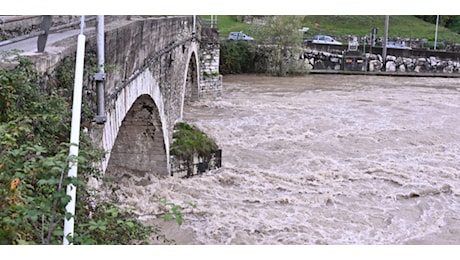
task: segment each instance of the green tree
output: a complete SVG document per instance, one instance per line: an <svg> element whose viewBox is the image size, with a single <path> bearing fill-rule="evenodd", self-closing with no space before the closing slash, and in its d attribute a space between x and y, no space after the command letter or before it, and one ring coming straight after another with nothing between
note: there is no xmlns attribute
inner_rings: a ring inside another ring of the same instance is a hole
<svg viewBox="0 0 460 260"><path fill-rule="evenodd" d="M294 15L277 15L273 16L267 16L265 24L261 25L255 24L251 27L251 32L257 40L259 39L266 44L274 45L276 50L274 63L276 64L277 75L284 76L289 70L288 64L286 62L289 58L290 54L295 48L299 48L302 44L303 34L299 29L302 28L303 20L304 16Z"/></svg>
<svg viewBox="0 0 460 260"><path fill-rule="evenodd" d="M250 73L254 72L254 63L255 49L253 44L249 42L243 41L221 41L220 46L220 60L219 69L222 74L227 74Z"/></svg>
<svg viewBox="0 0 460 260"><path fill-rule="evenodd" d="M460 16L456 15L440 15L439 18L438 22L439 26L445 27L450 30L455 32L460 33ZM415 16L427 22L434 24L436 24L437 16L438 15L417 15Z"/></svg>

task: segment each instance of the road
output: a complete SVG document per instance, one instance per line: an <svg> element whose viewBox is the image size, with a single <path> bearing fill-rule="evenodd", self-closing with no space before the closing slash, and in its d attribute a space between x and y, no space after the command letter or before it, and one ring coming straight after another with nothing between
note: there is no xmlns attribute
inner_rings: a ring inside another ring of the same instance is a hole
<svg viewBox="0 0 460 260"><path fill-rule="evenodd" d="M24 54L30 54L37 53L37 44L38 36L34 37L0 47L0 52L6 51L17 50ZM80 33L81 29L75 29L71 30L65 31L60 32L52 33L48 35L47 43L45 48L45 52L52 51L53 44L61 40L66 39L72 37L76 37ZM95 27L90 27L89 28L85 28L84 33L85 34L95 31Z"/></svg>

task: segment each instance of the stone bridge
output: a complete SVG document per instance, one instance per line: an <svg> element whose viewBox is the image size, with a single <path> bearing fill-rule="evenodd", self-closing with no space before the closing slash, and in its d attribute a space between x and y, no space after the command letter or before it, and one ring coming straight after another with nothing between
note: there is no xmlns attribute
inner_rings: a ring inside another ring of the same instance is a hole
<svg viewBox="0 0 460 260"><path fill-rule="evenodd" d="M105 73L104 86L105 122L99 124L95 123L88 127L91 138L103 149L108 152L100 167L104 173L125 167L132 172L147 172L166 176L171 175L171 167L169 151L174 125L181 120L185 103L203 98L214 98L221 95L222 77L219 73L219 36L217 30L205 27L191 16L141 18L125 17L106 25L104 34L105 42ZM45 74L51 74L65 56L75 54L76 50L76 40L65 40L55 46L66 46L52 56L54 46L49 46L48 55L33 55L38 68ZM88 33L86 39L85 58L96 50L96 33ZM95 87L83 86L90 89Z"/></svg>
<svg viewBox="0 0 460 260"><path fill-rule="evenodd" d="M172 139L173 127L182 117L184 103L188 101L194 101L207 96L220 95L220 85L204 84L204 75L216 74L218 67L207 66L206 57L218 59L216 55L208 55L209 51L218 51L212 43L208 46L207 37L195 37L195 35L204 36L203 27L193 35L193 17L176 17L157 19L142 19L106 33L106 63L121 69L121 73L114 73L108 74L105 87L106 99L106 123L93 129L93 139L100 141L103 149L110 152L102 163L102 171L121 168L144 172L153 172L160 175L171 175L169 149ZM214 64L219 64L217 59Z"/></svg>

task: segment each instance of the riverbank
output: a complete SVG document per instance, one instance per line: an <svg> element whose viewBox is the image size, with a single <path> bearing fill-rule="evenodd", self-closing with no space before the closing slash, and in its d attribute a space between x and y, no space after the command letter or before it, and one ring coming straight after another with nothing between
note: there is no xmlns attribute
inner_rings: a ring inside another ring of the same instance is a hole
<svg viewBox="0 0 460 260"><path fill-rule="evenodd" d="M409 72L379 72L359 71L355 71L333 70L311 70L310 69L309 74L329 74L352 75L356 75L379 76L387 76L410 77L429 77L452 78L460 78L460 74L442 73L429 73L423 72L425 73Z"/></svg>

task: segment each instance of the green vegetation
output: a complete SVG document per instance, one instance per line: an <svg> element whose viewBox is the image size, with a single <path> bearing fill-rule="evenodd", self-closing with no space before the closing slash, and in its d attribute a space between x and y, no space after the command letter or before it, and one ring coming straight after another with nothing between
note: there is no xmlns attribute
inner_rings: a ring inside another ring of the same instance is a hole
<svg viewBox="0 0 460 260"><path fill-rule="evenodd" d="M171 144L170 154L178 157L185 160L192 160L194 155L205 156L216 151L217 151L218 147L214 140L210 138L204 133L194 126L188 124L183 122L180 122L175 125L174 129L175 131L173 135L174 141L172 145Z"/></svg>
<svg viewBox="0 0 460 260"><path fill-rule="evenodd" d="M378 35L383 36L385 16L381 15L372 16L368 15L308 15L303 17L303 26L311 28L303 37L307 38L317 34L327 34L335 37L352 35L359 36L369 35L372 28L379 28ZM435 23L425 21L415 16L405 15L392 15L389 20L389 37L396 37L417 39L434 39L435 33ZM231 31L242 31L251 34L250 25L243 22L242 16L217 16L218 26L222 39L225 39ZM458 31L457 25L452 22L452 31L442 26L444 17L440 16L441 21L438 30L438 41L444 41L460 43L460 35ZM201 16L205 19L209 19L209 16ZM456 20L451 18L450 20Z"/></svg>
<svg viewBox="0 0 460 260"><path fill-rule="evenodd" d="M432 24L436 24L437 20L440 26L447 28L452 31L460 34L460 16L458 15L429 15L416 15L416 17L428 22Z"/></svg>
<svg viewBox="0 0 460 260"><path fill-rule="evenodd" d="M250 24L244 23L241 16L217 16L217 27L219 28L220 34L221 39L225 39L227 38L229 33L232 32L240 32L238 31L248 32L248 30L250 26ZM206 20L210 20L211 16L209 15L200 15L201 19Z"/></svg>
<svg viewBox="0 0 460 260"><path fill-rule="evenodd" d="M264 59L275 65L273 72L278 76L285 76L288 72L292 72L292 66L286 62L286 57L290 55L295 49L301 47L303 33L299 32L299 30L302 26L302 17L293 15L284 15L282 16L270 16L266 18L266 23L263 25L258 25L254 24L251 28L253 33L253 36L268 43L269 44L276 47L269 55L263 54L263 56L271 56ZM261 60L266 57L256 57Z"/></svg>
<svg viewBox="0 0 460 260"><path fill-rule="evenodd" d="M182 210L186 208L186 207L190 207L194 208L197 206L188 202L186 206L177 205L177 204L170 202L169 202L165 199L160 199L158 203L162 205L167 208L168 208L168 212L158 215L158 217L163 219L167 221L174 219L176 220L176 222L179 226L182 225L183 221L183 217Z"/></svg>
<svg viewBox="0 0 460 260"><path fill-rule="evenodd" d="M195 127L183 122L180 122L175 125L174 129L173 138L174 140L170 148L170 155L175 156L179 159L185 162L187 166L187 177L193 176L193 162L195 155L202 157L207 156L217 151L218 147L214 140L208 137L206 134ZM176 213L175 219L178 220ZM174 211L174 207L170 209ZM181 209L176 207L176 210Z"/></svg>
<svg viewBox="0 0 460 260"><path fill-rule="evenodd" d="M71 109L69 105L72 99L62 97L59 93L69 93L56 88L41 92L39 84L41 80L32 63L25 58L17 56L18 65L12 70L0 69L0 244L62 244L65 207L71 197L66 195L65 187L71 182L78 187L73 244L147 244L152 235L156 235L157 239L164 239L157 226L145 226L139 222L136 215L130 210L121 210L114 200L100 198L98 192L87 185L89 178L101 178L99 170L93 166L102 159L104 152L93 146L88 136L82 130L78 155L78 178L68 178L70 121ZM69 77L70 72L60 71ZM69 85L71 80L60 82ZM60 87L71 88L73 85Z"/></svg>
<svg viewBox="0 0 460 260"><path fill-rule="evenodd" d="M254 63L255 51L255 47L254 45L244 41L222 41L220 44L220 62L219 69L222 74L229 74L250 73L255 72Z"/></svg>
<svg viewBox="0 0 460 260"><path fill-rule="evenodd" d="M338 37L338 36L351 35L360 36L369 35L372 28L379 28L378 35L383 36L385 25L385 15L375 16L356 15L344 16L334 16L304 16L304 25L310 28L308 34L314 35L317 34L326 34ZM435 35L435 24L424 21L414 16L393 15L389 17L388 37L397 37L414 39L419 38L432 39ZM444 27L438 27L438 39L442 41L460 42L460 35L455 32L451 31Z"/></svg>
<svg viewBox="0 0 460 260"><path fill-rule="evenodd" d="M298 37L294 37L303 26L310 29L300 37L306 39L318 34L324 34L332 36L340 41L346 42L349 36L369 36L373 28L378 28L377 37L382 37L384 33L385 21L385 15L372 16L368 15L317 15L295 16L284 15L280 16L265 16L213 16L218 21L217 26L220 32L220 70L222 74L245 73L261 73L262 68L255 67L256 60L260 64L267 60L271 64L277 64L278 75L284 75L286 70L290 69L283 65L280 59L276 59L277 53L256 53L257 43L265 42L277 47L279 58L283 57L282 53L286 46L295 47L291 40L302 42ZM394 15L389 17L388 38L415 39L426 39L424 47L433 49L436 26L433 22L433 16L424 16ZM457 32L460 25L460 16L441 16L441 21L438 30L437 49L445 49L447 43L460 43L460 36ZM242 31L256 39L253 41L227 41L228 34L233 31ZM257 19L257 23L250 24L244 21L250 22L252 17ZM452 31L441 25L447 25L456 30ZM202 16L202 19L209 19L211 16ZM295 26L297 32L292 31ZM442 23L443 19L447 21Z"/></svg>

